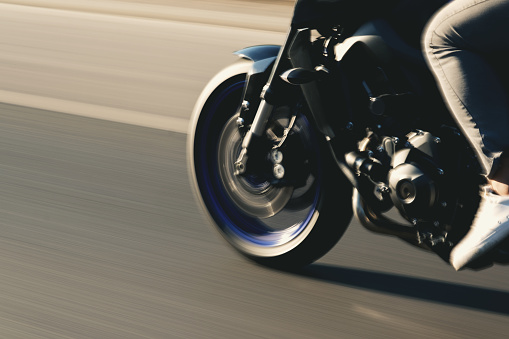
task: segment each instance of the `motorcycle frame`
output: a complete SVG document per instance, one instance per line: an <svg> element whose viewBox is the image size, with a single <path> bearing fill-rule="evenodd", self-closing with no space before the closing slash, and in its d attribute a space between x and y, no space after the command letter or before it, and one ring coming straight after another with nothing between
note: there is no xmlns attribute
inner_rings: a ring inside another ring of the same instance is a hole
<svg viewBox="0 0 509 339"><path fill-rule="evenodd" d="M280 74L292 67L310 69L314 67L311 43L311 28L296 29L292 28L288 34L283 47L279 48L270 45L250 47L234 53L241 57L254 61L252 72L247 75L247 85L244 91L243 100L239 113L244 125L250 126L245 135L242 146L242 156L249 154L251 148L257 147L257 141L262 136L273 107L290 93L293 93L293 86L283 82L280 78ZM384 217L371 207L379 205L372 197L368 183L357 176L345 162L344 155L347 151L347 147L342 147L342 141L336 141L336 135L328 119L326 112L332 109L323 104L325 100L316 80L305 84L299 85L317 128L330 145L331 154L340 169L355 189L353 200L355 215L364 227L373 232L396 236L412 243L417 243L419 236L415 228L399 224ZM341 120L348 121L352 112L345 111ZM331 57L329 61L335 65L331 67L338 67L340 61ZM268 79L260 94L261 80L268 76ZM368 37L364 40L380 44L380 40L373 42L376 38ZM351 44L342 54L346 54L355 44ZM347 122L343 131L348 131L350 122ZM332 102L327 106L338 105L338 102ZM256 112L253 116L253 107L257 107ZM363 37L356 41L363 41ZM335 81L341 81L338 77ZM250 103L246 108L246 102Z"/></svg>

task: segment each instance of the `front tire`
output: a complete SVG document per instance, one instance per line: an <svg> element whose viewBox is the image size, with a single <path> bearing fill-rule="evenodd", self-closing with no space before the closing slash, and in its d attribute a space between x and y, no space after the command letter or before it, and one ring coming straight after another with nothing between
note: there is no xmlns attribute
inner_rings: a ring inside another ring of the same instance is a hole
<svg viewBox="0 0 509 339"><path fill-rule="evenodd" d="M285 269L297 268L313 262L329 251L343 235L352 217L351 202L352 188L333 162L326 148L325 141L316 131L306 114L299 114L294 130L301 140L310 170L305 184L298 187L275 185L257 176L240 177L233 174L232 160L237 158L242 138L237 128L233 126L246 82L246 74L251 70L251 63L244 60L227 68L212 80L201 95L193 113L188 140L188 158L191 182L199 201L214 224L216 229L230 245L244 256L263 265Z"/></svg>

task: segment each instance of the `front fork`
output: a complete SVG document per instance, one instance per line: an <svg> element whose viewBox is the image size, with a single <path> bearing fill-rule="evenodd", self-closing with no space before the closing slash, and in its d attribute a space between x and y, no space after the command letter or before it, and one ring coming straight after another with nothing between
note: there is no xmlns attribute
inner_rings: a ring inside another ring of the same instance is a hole
<svg viewBox="0 0 509 339"><path fill-rule="evenodd" d="M272 71L266 84L263 88L260 97L260 102L258 108L251 125L244 137L240 154L236 161L234 166L236 175L241 175L245 173L247 169L247 163L249 150L253 147L256 147L257 141L261 140L265 132L266 126L274 107L274 96L276 84L281 81L278 76L284 69L284 65L283 58L287 57L291 42L297 31L292 28L289 32L283 48L281 48L273 66Z"/></svg>
<svg viewBox="0 0 509 339"><path fill-rule="evenodd" d="M235 175L241 175L245 173L247 169L248 150L250 147L253 139L261 139L265 130L267 122L272 112L273 106L266 101L262 96L260 104L250 129L248 131L244 137L242 144L242 148L238 158L235 163Z"/></svg>
<svg viewBox="0 0 509 339"><path fill-rule="evenodd" d="M241 175L245 173L247 169L247 163L250 151L261 143L270 117L275 105L285 96L285 86L292 86L284 83L280 78L280 75L289 68L287 59L289 59L292 67L298 67L310 70L314 68L311 55L311 48L310 29L299 29L291 28L284 45L281 49L276 59L268 80L262 91L260 103L249 130L246 133L242 143L242 148L234 166L236 175ZM319 131L329 140L334 138L334 133L325 118L325 112L316 81L312 81L301 85L301 89L310 109L312 115Z"/></svg>

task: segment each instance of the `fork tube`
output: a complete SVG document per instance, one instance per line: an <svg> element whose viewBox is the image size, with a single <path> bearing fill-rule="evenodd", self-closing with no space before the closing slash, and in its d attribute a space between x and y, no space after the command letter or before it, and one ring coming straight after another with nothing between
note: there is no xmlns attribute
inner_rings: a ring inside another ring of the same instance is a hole
<svg viewBox="0 0 509 339"><path fill-rule="evenodd" d="M258 137L262 136L265 130L266 124L272 112L273 106L271 103L271 96L274 95L273 90L275 81L278 81L277 77L281 72L280 68L281 58L287 57L289 48L295 34L297 30L292 27L288 34L284 45L279 52L268 80L261 94L261 100L256 114L249 130L245 136L242 145L244 155L245 154L251 142L253 135Z"/></svg>
<svg viewBox="0 0 509 339"><path fill-rule="evenodd" d="M250 133L257 136L262 136L264 132L266 124L271 113L274 105L269 104L266 100L262 98L253 122L248 134ZM242 146L247 148L248 145L244 145L244 144L248 138L245 138Z"/></svg>

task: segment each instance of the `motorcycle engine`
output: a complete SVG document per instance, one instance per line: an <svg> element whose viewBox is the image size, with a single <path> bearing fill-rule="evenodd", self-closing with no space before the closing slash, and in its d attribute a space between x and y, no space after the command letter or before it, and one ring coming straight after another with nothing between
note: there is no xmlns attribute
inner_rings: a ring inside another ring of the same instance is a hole
<svg viewBox="0 0 509 339"><path fill-rule="evenodd" d="M440 142L439 138L435 137L429 132L418 131L410 134L404 148L399 149L392 154L391 169L388 175L388 181L391 199L395 206L405 218L412 222L423 221L432 221L427 219L436 214L431 212L438 206L442 206L446 204L442 199L440 187L444 179L444 172L436 162L439 157L438 150Z"/></svg>

